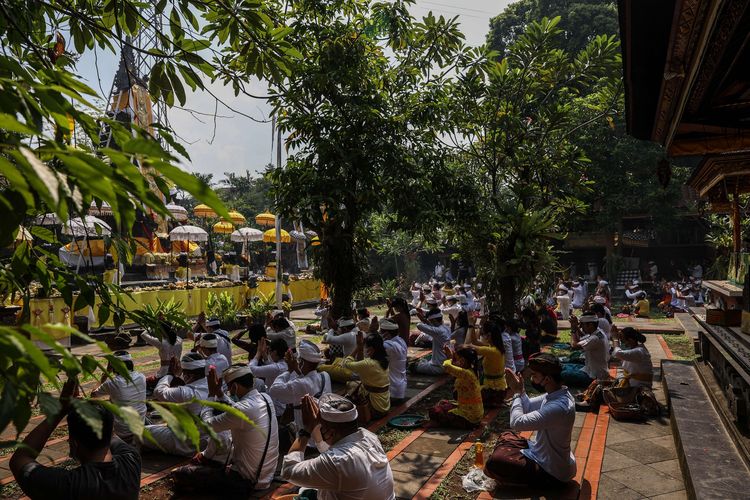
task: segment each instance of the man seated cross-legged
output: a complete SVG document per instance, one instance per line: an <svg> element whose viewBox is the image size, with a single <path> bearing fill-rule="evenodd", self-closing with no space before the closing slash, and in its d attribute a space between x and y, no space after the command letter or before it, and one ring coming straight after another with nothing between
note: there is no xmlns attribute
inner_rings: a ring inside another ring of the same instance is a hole
<svg viewBox="0 0 750 500"><path fill-rule="evenodd" d="M485 466L485 473L502 484L507 484L549 487L562 487L576 475L576 461L571 449L571 437L575 419L575 405L573 397L561 381L562 366L556 357L547 353L540 353L529 357L528 366L532 386L545 393L530 399L526 393L522 376L506 369L506 378L509 389L514 393L510 417L511 431L502 434ZM519 436L515 431L536 431L536 439L528 440Z"/></svg>

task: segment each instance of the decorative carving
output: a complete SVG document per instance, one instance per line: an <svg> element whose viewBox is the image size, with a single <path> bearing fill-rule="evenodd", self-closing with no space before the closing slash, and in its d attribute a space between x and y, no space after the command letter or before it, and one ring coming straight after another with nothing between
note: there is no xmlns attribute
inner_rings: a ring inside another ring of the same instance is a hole
<svg viewBox="0 0 750 500"><path fill-rule="evenodd" d="M687 109L691 114L697 112L703 100L712 80L716 73L720 62L723 58L728 47L729 42L743 18L748 5L748 0L731 0L720 13L718 27L712 34L705 57L703 58L701 68L692 90Z"/></svg>
<svg viewBox="0 0 750 500"><path fill-rule="evenodd" d="M698 0L684 0L678 3L679 12L676 17L672 31L666 59L665 74L659 99L652 137L656 141L664 143L674 112L674 108L679 97L684 91L684 76L694 58L694 51L697 39L700 33L708 2L702 2Z"/></svg>

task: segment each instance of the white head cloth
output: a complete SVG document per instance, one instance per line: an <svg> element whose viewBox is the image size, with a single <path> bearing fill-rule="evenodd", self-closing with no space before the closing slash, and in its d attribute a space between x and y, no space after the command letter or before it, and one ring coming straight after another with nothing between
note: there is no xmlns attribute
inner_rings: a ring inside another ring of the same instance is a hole
<svg viewBox="0 0 750 500"><path fill-rule="evenodd" d="M381 330L392 331L398 330L398 324L388 319L384 319L379 322L379 327Z"/></svg>
<svg viewBox="0 0 750 500"><path fill-rule="evenodd" d="M201 336L199 342L199 346L207 348L217 348L218 344L217 337L212 334L205 334Z"/></svg>
<svg viewBox="0 0 750 500"><path fill-rule="evenodd" d="M351 318L340 318L338 322L338 326L341 327L346 327L353 326L357 323Z"/></svg>
<svg viewBox="0 0 750 500"><path fill-rule="evenodd" d="M187 354L182 357L180 363L182 368L185 369L190 370L205 369L206 364L205 359L194 357L190 354Z"/></svg>
<svg viewBox="0 0 750 500"><path fill-rule="evenodd" d="M114 357L122 361L132 361L133 359L131 355L128 351L117 351L113 353Z"/></svg>
<svg viewBox="0 0 750 500"><path fill-rule="evenodd" d="M312 363L319 363L323 361L323 357L319 349L316 345L311 342L307 340L300 340L297 351L299 358Z"/></svg>
<svg viewBox="0 0 750 500"><path fill-rule="evenodd" d="M252 367L246 365L244 366L231 366L225 369L222 375L224 379L227 384L238 378L248 374L252 374Z"/></svg>
<svg viewBox="0 0 750 500"><path fill-rule="evenodd" d="M442 312L436 312L426 317L427 320L443 319L443 316Z"/></svg>
<svg viewBox="0 0 750 500"><path fill-rule="evenodd" d="M357 410L355 405L345 398L335 393L326 393L319 398L318 402L321 418L327 422L338 423L352 422L356 420L358 416Z"/></svg>
<svg viewBox="0 0 750 500"><path fill-rule="evenodd" d="M583 314L579 320L580 323L598 323L599 318L594 314Z"/></svg>
<svg viewBox="0 0 750 500"><path fill-rule="evenodd" d="M606 298L598 295L594 297L594 303L603 304L607 303L606 302Z"/></svg>
<svg viewBox="0 0 750 500"><path fill-rule="evenodd" d="M220 321L217 319L213 318L208 320L207 320L205 324L207 326L220 326Z"/></svg>

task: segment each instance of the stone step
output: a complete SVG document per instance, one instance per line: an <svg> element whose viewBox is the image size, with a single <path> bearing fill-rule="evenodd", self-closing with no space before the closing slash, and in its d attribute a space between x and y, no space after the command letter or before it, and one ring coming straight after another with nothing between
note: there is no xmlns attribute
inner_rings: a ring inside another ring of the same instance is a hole
<svg viewBox="0 0 750 500"><path fill-rule="evenodd" d="M673 430L681 467L688 493L691 498L706 499L733 499L748 498L747 485L750 481L750 470L726 429L707 392L693 363L680 361L662 360L663 382L669 405Z"/></svg>
<svg viewBox="0 0 750 500"><path fill-rule="evenodd" d="M693 317L690 313L675 313L674 316L675 320L681 325L685 332L685 334L694 339L697 339L700 331L703 331L703 329L697 321Z"/></svg>

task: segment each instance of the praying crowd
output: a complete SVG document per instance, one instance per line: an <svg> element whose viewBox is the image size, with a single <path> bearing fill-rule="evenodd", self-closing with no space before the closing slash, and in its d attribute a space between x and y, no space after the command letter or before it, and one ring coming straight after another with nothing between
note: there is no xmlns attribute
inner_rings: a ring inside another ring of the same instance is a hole
<svg viewBox="0 0 750 500"><path fill-rule="evenodd" d="M488 310L479 284L432 281L411 286L409 302L401 296L388 299L384 317L375 317L365 308L353 309L350 316L334 317L329 303L323 298L315 312L320 322L300 329L280 310L269 313L265 324L254 324L232 335L215 319L200 315L184 341L167 322L162 322L160 335L143 333L143 341L159 349L160 369L150 378L139 372L130 351L114 352L130 372L129 380L109 369L89 396L106 399L124 409L116 415L97 405L103 428L93 431L76 404L76 382L71 378L61 392L59 417L39 423L12 457L9 465L21 489L32 498L138 498L142 450L152 449L190 459L170 474L175 492L241 497L269 488L276 477L300 487L301 498L382 500L395 497L392 471L380 440L365 426L405 401L409 374L453 378L453 399L440 401L428 411L431 426L465 429L477 428L489 408L510 406L509 430L501 435L484 467L485 474L502 484L521 484L561 488L576 475L576 461L570 446L577 404L581 402L568 388L585 389L598 382L611 383L609 361L620 361L624 376L614 384L626 387L650 387L654 375L644 336L632 327L619 330L613 325L609 285L602 279L590 296L585 282L558 283L554 304L541 297L526 296L517 312L509 316ZM71 454L82 466L70 469L43 466L35 459L63 417L67 416ZM181 409L201 419L199 446L160 421L158 406L182 402ZM559 320L570 320L572 356L559 359L545 347L557 342ZM430 349L430 355L412 361L407 358L408 346ZM637 314L648 314L639 290L630 290ZM232 344L248 352L249 364L234 362ZM322 334L321 345L297 337L300 332ZM147 439L139 440L131 432L134 423L145 426ZM533 440L520 437L522 431L536 431ZM335 382L344 388L334 393ZM535 395L527 394L527 381Z"/></svg>

